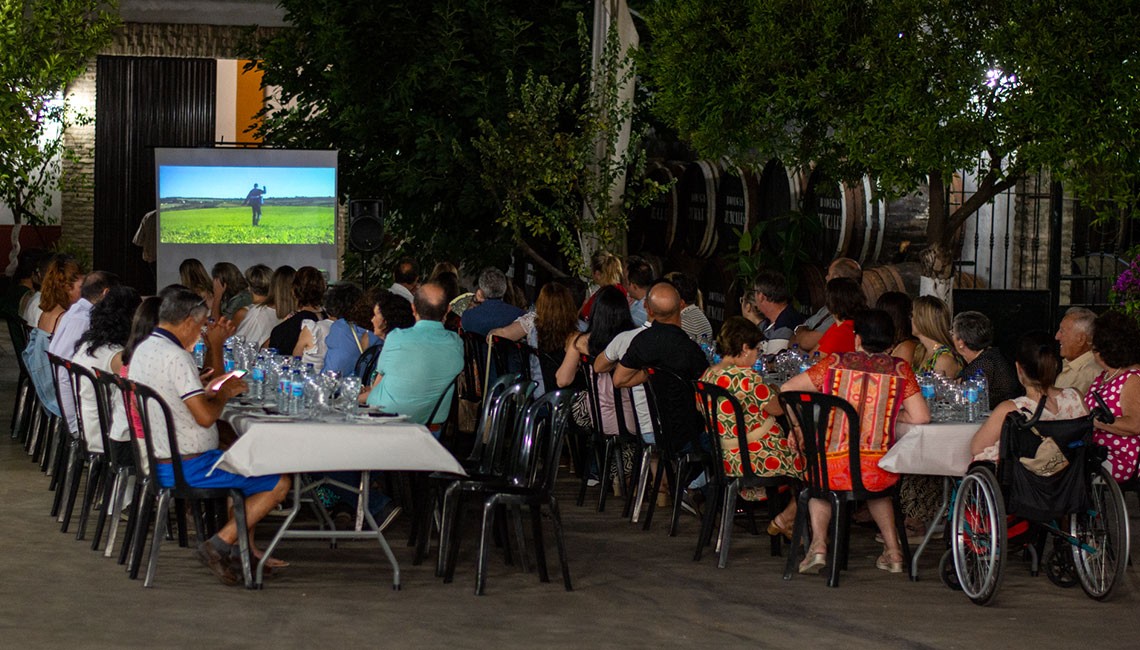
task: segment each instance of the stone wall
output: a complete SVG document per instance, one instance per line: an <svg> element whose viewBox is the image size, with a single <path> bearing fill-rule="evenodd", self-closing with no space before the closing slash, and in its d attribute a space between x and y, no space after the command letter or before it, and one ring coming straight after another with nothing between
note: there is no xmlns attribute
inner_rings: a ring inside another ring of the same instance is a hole
<svg viewBox="0 0 1140 650"><path fill-rule="evenodd" d="M63 174L66 181L61 196L61 246L90 251L93 245L94 221L94 192L96 69L96 59L91 59L84 73L68 87L74 107L88 118L87 123L71 127L65 134L65 142L76 154L76 159L63 162ZM251 35L259 36L271 34L275 29L261 28L251 31L249 27L206 25L125 23L112 42L102 51L101 55L240 59L243 45Z"/></svg>

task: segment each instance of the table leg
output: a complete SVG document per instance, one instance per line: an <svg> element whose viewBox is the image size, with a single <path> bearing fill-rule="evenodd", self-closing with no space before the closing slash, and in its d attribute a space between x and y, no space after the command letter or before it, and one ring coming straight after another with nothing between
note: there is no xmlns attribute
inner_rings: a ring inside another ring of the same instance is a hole
<svg viewBox="0 0 1140 650"><path fill-rule="evenodd" d="M942 477L942 500L938 511L931 521L926 524L927 531L921 543L912 555L911 564L910 578L913 582L918 580L918 565L919 559L930 541L935 531L935 527L944 517L948 512L952 482L951 477ZM944 526L943 535L948 534Z"/></svg>
<svg viewBox="0 0 1140 650"><path fill-rule="evenodd" d="M258 562L254 584L254 588L261 589L263 584L264 569L273 552L290 527L300 510L302 491L302 483L300 474L294 474L293 479L293 486L294 496L292 508Z"/></svg>
<svg viewBox="0 0 1140 650"><path fill-rule="evenodd" d="M368 509L364 509L364 516L369 524L376 533L377 539L393 570L393 590L400 590L401 586L400 579L400 568L392 550L390 547L379 526ZM366 500L366 496L359 500Z"/></svg>

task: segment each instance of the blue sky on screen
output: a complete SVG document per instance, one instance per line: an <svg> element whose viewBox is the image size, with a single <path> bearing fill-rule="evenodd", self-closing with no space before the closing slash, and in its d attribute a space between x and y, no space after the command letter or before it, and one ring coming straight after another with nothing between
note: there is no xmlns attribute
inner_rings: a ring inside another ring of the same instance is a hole
<svg viewBox="0 0 1140 650"><path fill-rule="evenodd" d="M175 166L162 165L159 170L159 198L180 197L189 198L244 199L255 183L267 190L266 198L311 197L334 197L336 190L336 169L330 168L284 167Z"/></svg>

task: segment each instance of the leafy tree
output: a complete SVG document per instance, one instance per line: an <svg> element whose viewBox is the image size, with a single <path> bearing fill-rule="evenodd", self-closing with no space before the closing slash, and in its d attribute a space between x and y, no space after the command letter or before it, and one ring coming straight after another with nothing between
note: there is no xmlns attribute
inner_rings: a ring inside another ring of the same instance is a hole
<svg viewBox="0 0 1140 650"><path fill-rule="evenodd" d="M340 150L340 190L343 197L384 197L389 212L385 227L394 244L384 252L381 264L402 255L477 263L502 262L511 248L511 233L495 224L499 208L481 179L480 157L472 141L481 134L480 120L501 127L507 119L503 99L508 93L508 77L523 78L528 69L547 76L555 83L573 84L580 78L576 15L590 6L585 0L561 0L549 2L464 0L409 2L398 0L282 0L290 28L257 45L254 55L264 73L264 84L280 88L280 110L266 111L261 133L269 143L302 148L332 148Z"/></svg>
<svg viewBox="0 0 1140 650"><path fill-rule="evenodd" d="M90 118L75 113L68 105L66 86L84 71L87 63L110 39L119 22L114 4L100 0L0 0L0 161L0 200L11 209L16 225L13 234L13 265L18 251L19 224L44 224L53 193L60 183L61 158L72 154L63 141L63 133L67 126Z"/></svg>
<svg viewBox="0 0 1140 650"><path fill-rule="evenodd" d="M659 113L705 157L724 155L743 161L779 158L792 165L817 165L830 174L850 180L869 172L884 195L897 195L929 185L928 249L922 252L925 274L948 292L953 241L968 218L998 193L1012 186L1024 171L1044 165L1086 199L1114 199L1118 205L1134 202L1140 165L1140 100L1137 50L1140 15L1128 2L1106 0L1079 7L1045 0L995 0L979 3L926 0L862 0L855 2L696 0L657 0L645 11L654 39L647 61ZM979 190L948 213L946 189L957 169L976 170Z"/></svg>
<svg viewBox="0 0 1140 650"><path fill-rule="evenodd" d="M625 139L635 114L632 99L633 70L631 58L623 48L615 20L606 34L601 56L593 72L589 73L590 51L584 25L581 30L583 81L569 86L530 71L516 89L510 81L506 122L501 128L486 120L480 120L481 136L474 142L482 160L482 179L501 205L498 222L512 232L516 243L547 269L561 276L562 271L553 267L527 245L527 237L553 238L570 271L586 276L585 261L595 248L614 250L625 228L628 207L646 204L662 188L642 175L645 161L638 127ZM620 204L614 205L614 193L620 196Z"/></svg>

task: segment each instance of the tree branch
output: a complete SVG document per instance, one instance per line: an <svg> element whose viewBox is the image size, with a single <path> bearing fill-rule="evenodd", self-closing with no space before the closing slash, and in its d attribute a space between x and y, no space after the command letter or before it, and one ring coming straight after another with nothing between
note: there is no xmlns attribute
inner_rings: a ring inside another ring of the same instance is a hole
<svg viewBox="0 0 1140 650"><path fill-rule="evenodd" d="M520 237L516 237L515 243L523 252L540 266L548 271L557 278L561 278L568 277L568 274L554 266L528 244Z"/></svg>
<svg viewBox="0 0 1140 650"><path fill-rule="evenodd" d="M1021 175L1012 173L1000 181L996 180L998 175L991 163L991 168L979 185L977 190L957 209L948 217L945 233L948 238L953 238L963 226L968 218L978 211L985 204L991 200L998 194L1014 186Z"/></svg>

